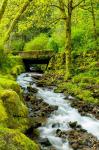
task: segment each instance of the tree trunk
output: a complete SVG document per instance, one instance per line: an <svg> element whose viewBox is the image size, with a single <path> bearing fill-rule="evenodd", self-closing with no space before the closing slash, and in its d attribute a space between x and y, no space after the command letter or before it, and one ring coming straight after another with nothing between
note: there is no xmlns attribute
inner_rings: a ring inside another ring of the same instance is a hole
<svg viewBox="0 0 99 150"><path fill-rule="evenodd" d="M7 5L8 0L4 0L1 8L0 9L0 22L3 16Z"/></svg>
<svg viewBox="0 0 99 150"><path fill-rule="evenodd" d="M66 71L65 78L66 80L70 78L71 76L71 51L72 47L71 36L71 24L72 10L72 0L70 0L68 3L68 15L66 21L66 47L65 51L66 55Z"/></svg>
<svg viewBox="0 0 99 150"><path fill-rule="evenodd" d="M94 1L90 0L91 2L91 11L92 15L93 25L94 37L97 44L97 37L96 24L95 14L94 9L93 2Z"/></svg>
<svg viewBox="0 0 99 150"><path fill-rule="evenodd" d="M4 39L4 43L9 40L10 35L17 23L21 16L28 6L32 0L27 0L23 5L22 7L16 15L14 19L10 25L8 30L6 34Z"/></svg>

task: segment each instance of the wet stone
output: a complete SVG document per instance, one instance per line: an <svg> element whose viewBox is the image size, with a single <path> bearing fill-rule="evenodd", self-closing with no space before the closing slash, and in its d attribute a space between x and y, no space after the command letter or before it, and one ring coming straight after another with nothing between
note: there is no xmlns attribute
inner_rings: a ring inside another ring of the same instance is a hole
<svg viewBox="0 0 99 150"><path fill-rule="evenodd" d="M60 124L58 123L54 123L53 125L52 123L52 128L59 127L60 127Z"/></svg>
<svg viewBox="0 0 99 150"><path fill-rule="evenodd" d="M92 114L95 118L99 119L99 105L93 104L88 104L90 103L86 104L87 103L83 101L76 99L78 100L73 100L69 102L71 102L71 106L77 109L78 109L79 113L83 116L85 116L89 114Z"/></svg>
<svg viewBox="0 0 99 150"><path fill-rule="evenodd" d="M72 128L76 128L77 126L77 122L69 122L69 126Z"/></svg>
<svg viewBox="0 0 99 150"><path fill-rule="evenodd" d="M37 93L38 91L39 90L31 86L28 86L27 88L29 92Z"/></svg>
<svg viewBox="0 0 99 150"><path fill-rule="evenodd" d="M32 77L33 79L40 80L41 78L41 76L33 75Z"/></svg>
<svg viewBox="0 0 99 150"><path fill-rule="evenodd" d="M41 145L47 146L45 147L51 146L51 144L47 138L42 139L40 141Z"/></svg>
<svg viewBox="0 0 99 150"><path fill-rule="evenodd" d="M99 146L99 140L95 137L92 135L88 133L87 132L86 130L81 127L81 126L76 123L78 122L69 122L69 124L72 129L68 131L62 131L59 129L56 130L56 136L61 137L63 140L68 139L69 143L73 149L74 150L98 150Z"/></svg>

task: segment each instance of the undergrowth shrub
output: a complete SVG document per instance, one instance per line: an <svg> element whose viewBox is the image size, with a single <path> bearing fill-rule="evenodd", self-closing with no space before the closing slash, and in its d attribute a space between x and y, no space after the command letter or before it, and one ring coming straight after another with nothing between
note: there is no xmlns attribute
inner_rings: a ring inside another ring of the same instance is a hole
<svg viewBox="0 0 99 150"><path fill-rule="evenodd" d="M22 39L17 39L19 40L13 40L15 41L11 42L11 49L14 54L20 51L22 51L25 43L24 42Z"/></svg>
<svg viewBox="0 0 99 150"><path fill-rule="evenodd" d="M47 44L48 49L55 50L53 51L58 52L59 48L59 46L57 42L52 38L50 38L48 42L48 46Z"/></svg>
<svg viewBox="0 0 99 150"><path fill-rule="evenodd" d="M25 44L24 49L25 51L36 50L43 50L47 49L48 38L46 34L40 34L39 36L33 39L27 43Z"/></svg>

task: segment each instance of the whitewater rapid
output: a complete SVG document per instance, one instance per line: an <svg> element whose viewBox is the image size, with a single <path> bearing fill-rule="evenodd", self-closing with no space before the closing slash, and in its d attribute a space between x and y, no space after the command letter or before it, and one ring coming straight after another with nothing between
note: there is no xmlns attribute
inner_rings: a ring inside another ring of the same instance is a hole
<svg viewBox="0 0 99 150"><path fill-rule="evenodd" d="M72 150L72 149L69 144L68 139L64 140L61 138L56 136L56 130L59 129L62 131L66 131L70 130L69 123L69 122L73 122L77 121L78 124L82 126L83 129L87 130L87 132L92 134L93 136L97 137L98 140L99 138L99 120L98 120L91 116L81 116L78 111L70 106L69 99L66 100L64 94L60 93L54 93L53 89L49 89L45 87L46 88L38 87L36 85L35 79L33 79L33 75L42 76L41 74L35 73L24 73L20 75L19 75L17 79L17 81L24 90L26 90L27 86L32 82L32 85L30 86L37 88L38 90L37 97L39 97L43 99L44 101L50 105L54 106L58 106L58 110L54 111L47 120L46 124L43 126L39 128L40 132L40 136L43 138L47 138L54 147L58 150ZM53 128L53 124L55 125Z"/></svg>

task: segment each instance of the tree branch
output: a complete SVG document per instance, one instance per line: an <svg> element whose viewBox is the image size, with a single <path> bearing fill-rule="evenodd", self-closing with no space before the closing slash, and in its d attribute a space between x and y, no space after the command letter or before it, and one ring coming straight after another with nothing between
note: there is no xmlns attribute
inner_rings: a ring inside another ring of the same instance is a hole
<svg viewBox="0 0 99 150"><path fill-rule="evenodd" d="M89 11L91 13L93 12L89 9L91 8L85 8L82 6L80 6L81 9Z"/></svg>
<svg viewBox="0 0 99 150"><path fill-rule="evenodd" d="M62 12L64 9L57 5L48 5L54 7L55 7L61 10Z"/></svg>
<svg viewBox="0 0 99 150"><path fill-rule="evenodd" d="M8 29L8 30L5 35L4 39L4 43L9 40L10 35L17 23L20 18L29 5L32 1L33 0L27 0L26 3L25 1L23 5L16 14L15 18L13 19Z"/></svg>
<svg viewBox="0 0 99 150"><path fill-rule="evenodd" d="M74 5L72 9L74 9L79 6L83 1L84 3L84 0L81 0L78 4Z"/></svg>
<svg viewBox="0 0 99 150"><path fill-rule="evenodd" d="M56 18L56 19L49 23L49 25L50 25L54 23L56 24L59 20L66 20L68 18Z"/></svg>
<svg viewBox="0 0 99 150"><path fill-rule="evenodd" d="M64 5L68 10L68 7L65 3Z"/></svg>
<svg viewBox="0 0 99 150"><path fill-rule="evenodd" d="M8 0L4 0L1 8L0 9L0 20L1 20L4 14L5 10L6 9Z"/></svg>

